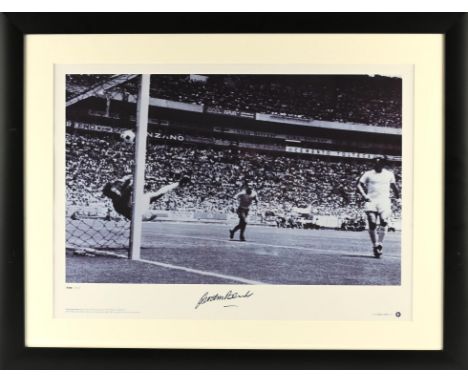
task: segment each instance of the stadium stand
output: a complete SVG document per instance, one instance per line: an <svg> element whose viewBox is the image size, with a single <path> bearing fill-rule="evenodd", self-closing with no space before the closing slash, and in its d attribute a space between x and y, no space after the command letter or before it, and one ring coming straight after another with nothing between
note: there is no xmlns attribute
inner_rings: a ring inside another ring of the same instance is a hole
<svg viewBox="0 0 468 382"><path fill-rule="evenodd" d="M281 79L281 76L210 76L207 82L191 81L188 75L153 76L151 93L153 97L189 103L201 104L238 111L262 112L273 114L280 114L326 121L348 122L371 125L401 128L401 80L396 78L359 76L316 76L308 80L303 77ZM126 85L134 92L134 86Z"/></svg>
<svg viewBox="0 0 468 382"><path fill-rule="evenodd" d="M369 164L361 160L341 160L336 158L318 157L307 157L290 154L277 155L258 151L205 147L173 143L169 145L164 145L150 141L148 145L146 174L156 179L146 183L146 190L155 190L164 185L176 180L180 173L190 169L190 174L193 180L193 186L183 190L179 190L169 198L163 198L154 205L154 209L173 210L192 210L227 213L234 208L233 195L238 192L246 180L253 182L260 198L259 211L288 212L293 208L313 204L313 214L334 216L355 216L362 213L361 206L362 202L355 192L356 181L362 172L368 169ZM106 182L114 180L130 172L133 165L133 146L124 144L116 135L104 134L100 135L81 133L66 133L66 163L67 199L69 206L88 207L95 205L110 207L109 201L102 197L102 188ZM392 168L400 184L401 168L400 163L395 163ZM399 207L395 206L396 218L400 215Z"/></svg>
<svg viewBox="0 0 468 382"><path fill-rule="evenodd" d="M355 123L377 126L401 128L401 100L402 86L401 79L376 76L315 76L309 77L299 76L209 75L206 82L191 81L189 75L154 75L151 81L151 97L231 110L275 114L325 121ZM67 80L67 99L68 99L99 83L109 79L111 75L68 75ZM137 94L136 81L130 81L123 85L117 86L114 90Z"/></svg>

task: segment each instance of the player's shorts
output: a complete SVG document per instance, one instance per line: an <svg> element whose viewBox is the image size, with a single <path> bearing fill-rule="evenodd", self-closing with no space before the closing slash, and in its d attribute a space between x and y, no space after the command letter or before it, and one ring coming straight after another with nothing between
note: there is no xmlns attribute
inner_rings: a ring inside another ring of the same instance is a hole
<svg viewBox="0 0 468 382"><path fill-rule="evenodd" d="M381 219L386 220L388 220L392 213L391 207L391 203L390 199L376 199L378 200L373 200L366 202L364 208L365 212L372 212L376 213L380 215Z"/></svg>
<svg viewBox="0 0 468 382"><path fill-rule="evenodd" d="M129 220L131 220L132 216L132 206L131 199L126 199L122 197L122 198L114 200L113 204L115 211ZM143 203L142 208L142 221L149 221L154 220L156 216L154 214L150 209L150 199L146 193L142 198ZM131 198L131 195L128 196Z"/></svg>
<svg viewBox="0 0 468 382"><path fill-rule="evenodd" d="M240 207L237 209L237 213L240 219L241 218L246 219L248 215L249 211L249 209L247 208Z"/></svg>
<svg viewBox="0 0 468 382"><path fill-rule="evenodd" d="M114 210L119 214L123 216L129 220L131 220L132 216L132 210L131 205L121 199L117 199L113 201Z"/></svg>

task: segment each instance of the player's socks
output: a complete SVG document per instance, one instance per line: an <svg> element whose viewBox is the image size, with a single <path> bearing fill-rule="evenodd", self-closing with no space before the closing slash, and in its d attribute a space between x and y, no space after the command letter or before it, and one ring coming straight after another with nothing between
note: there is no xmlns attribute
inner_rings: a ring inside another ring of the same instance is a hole
<svg viewBox="0 0 468 382"><path fill-rule="evenodd" d="M376 229L371 230L370 228L369 230L369 235L372 243L374 247L376 246L377 242L377 234Z"/></svg>
<svg viewBox="0 0 468 382"><path fill-rule="evenodd" d="M378 240L377 244L383 245L382 244L383 242L388 229L388 227L386 226L379 226L377 236L378 236Z"/></svg>
<svg viewBox="0 0 468 382"><path fill-rule="evenodd" d="M373 247L373 253L374 257L378 258L380 257L380 253L377 248L378 247Z"/></svg>
<svg viewBox="0 0 468 382"><path fill-rule="evenodd" d="M381 256L383 252L383 247L382 243L377 243L376 248L377 250L380 254Z"/></svg>
<svg viewBox="0 0 468 382"><path fill-rule="evenodd" d="M383 252L382 251L383 247L381 243L377 243L373 248L374 256L379 259Z"/></svg>
<svg viewBox="0 0 468 382"><path fill-rule="evenodd" d="M245 238L244 233L244 229L241 229L240 234L240 240L242 241L246 241Z"/></svg>
<svg viewBox="0 0 468 382"><path fill-rule="evenodd" d="M229 229L231 230L229 230L230 236L231 241L234 237L234 232L235 234L234 230Z"/></svg>

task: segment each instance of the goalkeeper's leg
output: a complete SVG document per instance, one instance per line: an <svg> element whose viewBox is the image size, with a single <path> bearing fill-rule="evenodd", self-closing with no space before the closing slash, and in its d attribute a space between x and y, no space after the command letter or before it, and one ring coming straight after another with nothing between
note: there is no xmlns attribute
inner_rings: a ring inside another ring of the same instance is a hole
<svg viewBox="0 0 468 382"><path fill-rule="evenodd" d="M161 188L155 192L148 192L144 194L143 199L143 213L142 217L143 221L152 221L157 218L157 214L151 210L151 203L155 202L165 195L169 192L176 188L178 184L170 184L172 185L165 186Z"/></svg>
<svg viewBox="0 0 468 382"><path fill-rule="evenodd" d="M145 194L145 197L147 197L149 201L149 203L152 203L156 201L168 193L179 187L179 182L177 182L161 187L158 191L154 192L149 192Z"/></svg>
<svg viewBox="0 0 468 382"><path fill-rule="evenodd" d="M151 221L156 219L157 215L151 211L150 207L151 203L155 202L165 195L179 187L189 184L188 177L184 177L181 181L177 182L161 187L158 191L145 193L144 198L144 204L145 208L144 211L146 211L143 216L143 221Z"/></svg>

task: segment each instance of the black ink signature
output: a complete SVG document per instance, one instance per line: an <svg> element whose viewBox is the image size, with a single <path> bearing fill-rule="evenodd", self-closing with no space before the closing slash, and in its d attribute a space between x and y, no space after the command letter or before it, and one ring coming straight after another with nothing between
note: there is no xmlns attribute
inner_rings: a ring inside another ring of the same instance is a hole
<svg viewBox="0 0 468 382"><path fill-rule="evenodd" d="M237 292L232 292L234 291L230 290L225 294L218 294L218 293L211 295L207 292L204 293L199 300L195 308L196 309L201 305L202 305L208 302L219 301L231 300L241 298L247 298L251 297L254 293L248 290L245 294L241 294ZM232 305L226 305L225 307L234 306Z"/></svg>

